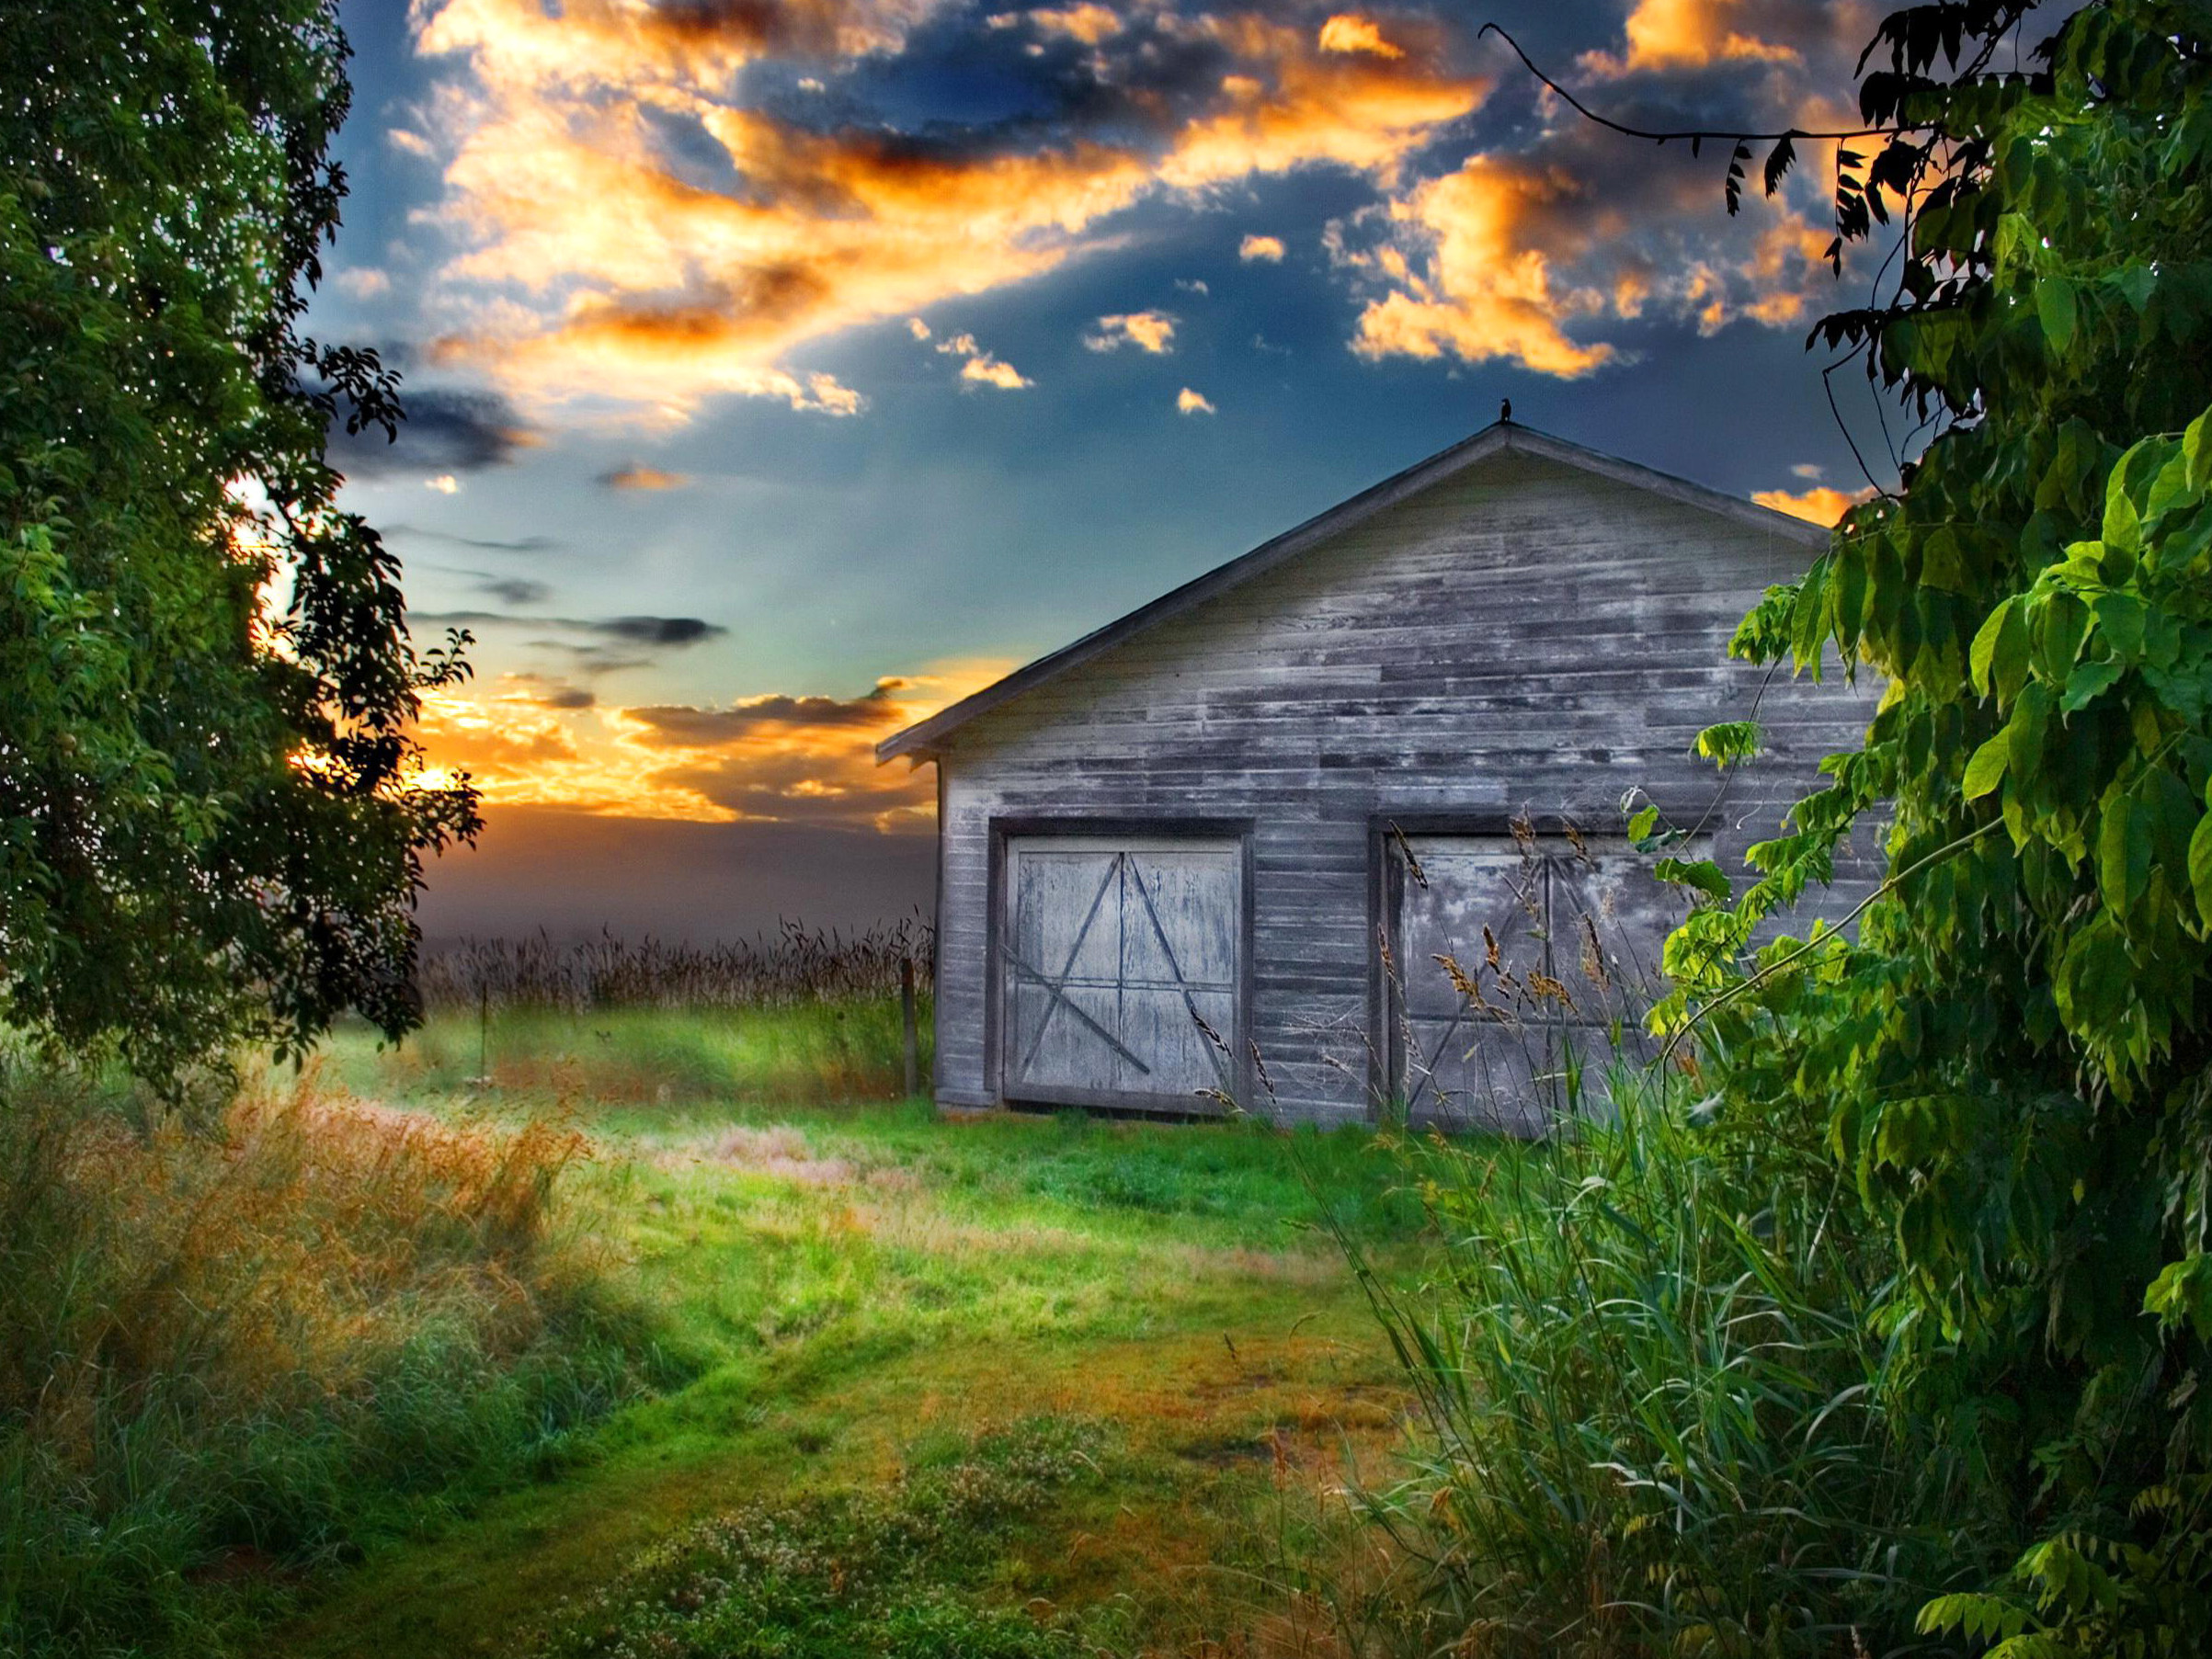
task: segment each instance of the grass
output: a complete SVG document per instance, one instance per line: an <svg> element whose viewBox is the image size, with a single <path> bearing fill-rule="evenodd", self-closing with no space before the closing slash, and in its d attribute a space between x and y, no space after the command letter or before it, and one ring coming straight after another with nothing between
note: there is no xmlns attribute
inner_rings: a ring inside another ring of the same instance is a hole
<svg viewBox="0 0 2212 1659"><path fill-rule="evenodd" d="M447 1103L473 1089L480 1075L504 1098L589 1101L595 1114L607 1107L651 1108L631 1126L642 1129L664 1124L670 1113L712 1119L729 1102L814 1104L895 1100L903 1091L903 1037L900 1012L893 998L834 1003L803 1002L742 1010L620 1006L576 1013L541 1005L495 1006L483 1020L473 1007L439 1009L399 1049L379 1051L364 1028L342 1032L329 1051L338 1075L364 1093ZM919 1063L926 1077L930 1053L927 1000L918 1010Z"/></svg>
<svg viewBox="0 0 2212 1659"><path fill-rule="evenodd" d="M443 1017L396 1053L350 1033L333 1043L331 1073L361 1095L425 1117L557 1115L590 1144L570 1199L651 1300L662 1343L689 1381L619 1409L570 1442L551 1479L489 1495L458 1517L371 1543L363 1564L318 1584L310 1606L256 1651L306 1657L403 1653L730 1652L729 1629L784 1630L790 1654L1055 1653L1065 1640L1123 1650L1192 1651L1229 1637L1307 1652L1309 1632L1274 1582L1314 1523L1308 1495L1395 1445L1407 1399L1385 1343L1315 1208L1313 1182L1370 1251L1400 1260L1424 1223L1391 1158L1363 1133L1281 1135L1247 1123L1181 1128L1066 1117L941 1119L922 1102L896 1101L896 1016L858 1007L681 1017L639 1007L568 1018L511 1007L492 1012L489 1084L477 1085L475 1020ZM801 1055L837 1062L861 1099L803 1102L786 1089ZM849 1565L895 1536L906 1552L866 1587ZM761 1578L761 1539L781 1540L774 1584ZM675 1619L668 1596L724 1585ZM648 1626L685 1647L645 1644Z"/></svg>
<svg viewBox="0 0 2212 1659"><path fill-rule="evenodd" d="M0 1074L0 1653L222 1652L291 1578L346 1560L360 1537L431 1526L481 1494L556 1467L570 1436L656 1379L643 1311L610 1294L599 1246L558 1226L550 1196L583 1142L541 1122L413 1119L330 1094L313 1074L285 1087L250 1086L211 1124L148 1119L128 1094L16 1069Z"/></svg>

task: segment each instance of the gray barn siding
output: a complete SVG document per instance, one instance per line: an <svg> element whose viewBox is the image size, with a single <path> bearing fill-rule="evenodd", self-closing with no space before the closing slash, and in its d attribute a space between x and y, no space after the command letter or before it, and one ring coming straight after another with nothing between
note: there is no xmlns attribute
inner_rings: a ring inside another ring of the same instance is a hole
<svg viewBox="0 0 2212 1659"><path fill-rule="evenodd" d="M1365 1116L1370 1097L1371 824L1374 815L1564 813L1595 832L1616 830L1622 793L1639 785L1678 823L1696 821L1715 798L1716 773L1687 752L1698 729L1748 713L1764 671L1726 660L1727 638L1766 585L1800 575L1810 555L1792 539L1546 460L1509 449L1372 517L1288 562L1159 623L958 728L942 752L936 1093L949 1105L995 1104L994 1067L986 1046L994 819L1253 820L1252 1031L1287 1114L1329 1121ZM1820 756L1854 744L1873 706L1871 692L1777 680L1760 709L1773 752L1733 782L1713 835L1724 863L1774 829L1781 808L1813 782Z"/></svg>

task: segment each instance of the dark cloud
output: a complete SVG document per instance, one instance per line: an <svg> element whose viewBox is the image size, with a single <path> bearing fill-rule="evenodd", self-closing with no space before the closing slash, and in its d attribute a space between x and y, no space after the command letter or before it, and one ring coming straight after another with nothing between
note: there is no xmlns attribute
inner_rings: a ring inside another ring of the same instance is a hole
<svg viewBox="0 0 2212 1659"><path fill-rule="evenodd" d="M504 604L517 606L542 603L553 592L550 585L526 578L486 576L479 583L483 590Z"/></svg>
<svg viewBox="0 0 2212 1659"><path fill-rule="evenodd" d="M501 677L520 689L518 699L552 711L578 711L595 707L598 701L597 695L587 688L572 685L559 678L532 672L509 672Z"/></svg>
<svg viewBox="0 0 2212 1659"><path fill-rule="evenodd" d="M710 748L743 741L767 727L861 728L884 723L886 710L884 697L879 692L847 700L820 696L770 695L720 709L704 709L684 706L646 706L631 709L628 713L649 728L643 740L664 746Z"/></svg>
<svg viewBox="0 0 2212 1659"><path fill-rule="evenodd" d="M348 437L338 424L332 427L326 450L332 466L350 478L373 478L396 474L474 472L510 461L518 450L538 442L537 435L505 397L494 392L425 387L401 390L401 402L406 415L393 439L376 426Z"/></svg>
<svg viewBox="0 0 2212 1659"><path fill-rule="evenodd" d="M465 609L438 612L410 612L410 622L437 626L526 625L600 635L635 646L681 647L725 635L728 629L699 618L637 615L603 619L580 619ZM592 648L543 640L536 643L562 645L564 649L585 651Z"/></svg>
<svg viewBox="0 0 2212 1659"><path fill-rule="evenodd" d="M650 656L603 645L586 644L549 638L541 638L524 642L531 649L560 653L570 661L575 672L592 677L650 665L653 660Z"/></svg>
<svg viewBox="0 0 2212 1659"><path fill-rule="evenodd" d="M530 578L507 575L474 569L446 566L429 566L444 574L462 578L469 582L474 588L505 605L512 607L542 604L554 591L550 584Z"/></svg>
<svg viewBox="0 0 2212 1659"><path fill-rule="evenodd" d="M820 791L815 789L782 788L755 780L750 767L678 767L654 774L655 781L667 787L690 790L716 805L751 819L815 825L852 827L888 819L895 824L928 803L926 790L908 777L901 777L879 787L869 785L847 790ZM793 782L814 784L814 778L798 778Z"/></svg>
<svg viewBox="0 0 2212 1659"><path fill-rule="evenodd" d="M420 540L479 551L507 552L536 552L553 550L563 545L558 540L547 536L536 535L510 540L507 540L473 538L395 521L382 527L382 533L387 540L397 538Z"/></svg>
<svg viewBox="0 0 2212 1659"><path fill-rule="evenodd" d="M724 635L728 630L698 618L640 615L617 618L584 624L587 629L624 641L641 644L681 646Z"/></svg>

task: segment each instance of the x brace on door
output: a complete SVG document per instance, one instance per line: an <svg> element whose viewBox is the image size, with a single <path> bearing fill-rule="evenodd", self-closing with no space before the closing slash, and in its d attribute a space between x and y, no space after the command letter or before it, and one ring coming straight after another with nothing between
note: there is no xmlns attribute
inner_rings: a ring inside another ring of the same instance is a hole
<svg viewBox="0 0 2212 1659"><path fill-rule="evenodd" d="M1009 964L1046 989L1051 999L1028 1048L1016 1069L1017 1081L1027 1074L1040 1050L1053 1014L1064 1006L1114 1051L1147 1076L1151 1069L1097 1021L1066 997L1065 989L1104 898L1119 879L1126 855L1117 853L1111 861L1057 978L1045 975L1019 957L1009 946L1005 949Z"/></svg>
<svg viewBox="0 0 2212 1659"><path fill-rule="evenodd" d="M1057 977L1047 976L1006 946L1006 959L1019 972L1045 989L1051 1000L1015 1072L1017 1081L1027 1074L1040 1051L1053 1014L1063 1006L1141 1074L1150 1076L1151 1068L1094 1018L1068 998L1065 989L1108 892L1124 876L1134 883L1150 926L1194 1025L1203 1032L1207 1030L1140 869L1124 853L1116 853L1112 859ZM1206 1050L1225 1095L1233 1092L1226 1064L1210 1041Z"/></svg>

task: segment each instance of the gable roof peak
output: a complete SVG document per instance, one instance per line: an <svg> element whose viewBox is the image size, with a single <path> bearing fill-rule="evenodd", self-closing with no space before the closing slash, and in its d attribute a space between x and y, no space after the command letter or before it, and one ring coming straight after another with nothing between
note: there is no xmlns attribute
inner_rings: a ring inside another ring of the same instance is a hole
<svg viewBox="0 0 2212 1659"><path fill-rule="evenodd" d="M1520 452L1643 490L1773 533L1818 551L1828 547L1830 531L1763 506L1555 437L1513 420L1508 400L1498 421L1253 549L1055 651L881 742L875 750L879 766L903 755L917 764L939 756L943 740L959 727L1111 649L1135 633L1184 612L1301 554L1311 547L1496 455Z"/></svg>

